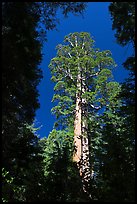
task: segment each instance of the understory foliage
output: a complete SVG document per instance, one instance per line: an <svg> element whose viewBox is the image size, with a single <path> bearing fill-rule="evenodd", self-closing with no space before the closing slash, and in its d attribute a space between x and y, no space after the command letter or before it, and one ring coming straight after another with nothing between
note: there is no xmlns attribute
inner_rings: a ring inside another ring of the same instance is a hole
<svg viewBox="0 0 137 204"><path fill-rule="evenodd" d="M128 201L135 201L135 2L114 2L110 4L109 10L111 14L112 20L112 27L116 32L116 38L118 43L122 46L127 46L132 45L133 49L133 52L131 56L127 58L125 62L123 62L123 67L129 71L129 75L121 85L121 92L120 97L122 101L122 105L119 112L119 115L122 115L123 121L122 130L120 133L121 142L118 145L120 150L122 150L123 160L121 160L121 170L119 174L119 183L121 183L120 187L122 194L119 194L119 197L123 198L123 200Z"/></svg>
<svg viewBox="0 0 137 204"><path fill-rule="evenodd" d="M44 190L47 196L45 199L47 201L55 201L78 202L83 201L87 199L82 190L82 185L81 180L79 176L79 172L76 165L72 160L73 146L73 132L64 130L62 132L61 130L57 131L58 130L52 129L54 130L50 133L45 146L43 154L43 160L44 174L46 179L46 183L48 187Z"/></svg>

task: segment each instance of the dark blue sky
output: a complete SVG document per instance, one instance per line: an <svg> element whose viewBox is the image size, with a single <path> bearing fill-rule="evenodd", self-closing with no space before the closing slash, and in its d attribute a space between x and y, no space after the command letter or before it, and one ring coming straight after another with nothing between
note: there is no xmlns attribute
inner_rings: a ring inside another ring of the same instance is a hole
<svg viewBox="0 0 137 204"><path fill-rule="evenodd" d="M100 50L110 50L115 61L117 65L113 72L114 78L116 81L121 82L127 77L127 72L122 66L122 64L126 59L132 52L131 46L122 47L116 43L116 38L114 37L115 31L112 31L112 23L110 14L108 10L109 2L89 2L83 16L75 16L72 14L69 15L68 18L64 18L62 14L59 11L57 16L60 20L60 24L57 27L58 31L54 30L55 31L48 31L47 36L48 42L45 43L43 47L43 54L44 54L42 62L40 66L43 72L43 78L40 83L38 87L39 92L40 96L39 95L40 108L36 112L35 126L37 127L42 126L37 133L39 137L43 137L48 136L50 131L52 131L55 120L55 116L51 115L51 108L54 106L51 102L54 92L53 90L54 86L53 82L50 81L51 76L50 71L48 67L51 59L56 56L56 52L55 48L58 44L63 43L64 37L70 33L77 32L89 32L91 36L95 41L95 47L100 48Z"/></svg>

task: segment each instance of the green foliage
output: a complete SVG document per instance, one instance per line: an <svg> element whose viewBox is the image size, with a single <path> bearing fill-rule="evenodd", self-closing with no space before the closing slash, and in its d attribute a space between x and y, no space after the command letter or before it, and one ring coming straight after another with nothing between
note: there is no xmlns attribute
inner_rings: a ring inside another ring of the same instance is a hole
<svg viewBox="0 0 137 204"><path fill-rule="evenodd" d="M129 159L126 152L131 150L130 155L132 155L133 151L132 145L128 138L124 138L126 128L124 124L126 119L120 112L122 107L121 92L121 86L113 80L112 69L115 65L109 50L100 52L99 49L93 49L93 45L94 41L90 40L90 34L82 32L83 33L73 33L65 37L66 44L57 46L57 56L51 60L50 66L51 72L55 77L53 82L57 82L54 89L56 93L53 98L58 104L51 110L56 114L57 119L60 119L59 124L65 123L64 128L74 126L74 114L68 114L73 105L74 111L75 112L76 93L78 93L77 82L80 69L80 76L79 80L82 88L80 97L87 100L86 101L88 107L87 112L88 133L90 152L90 158L91 168L93 172L89 192L92 196L92 200L105 201L109 201L111 200L116 201L121 200L119 201L133 200L133 182L130 182L132 187L128 189L126 181L124 184L124 176L126 175L132 174L131 167L129 163ZM125 165L129 167L127 174L124 170ZM121 162L125 158L127 162ZM120 185L117 193L117 185ZM128 196L124 196L126 192ZM110 167L111 171L108 171ZM130 193L127 193L129 189ZM67 107L68 113L66 110Z"/></svg>
<svg viewBox="0 0 137 204"><path fill-rule="evenodd" d="M82 185L78 170L76 164L72 163L73 145L73 132L71 132L71 130L58 131L54 129L49 135L47 139L46 145L44 149L43 156L44 168L44 172L46 183L45 195L46 195L43 201L64 201L68 202L77 201L77 202L82 201L87 199L84 195L82 189Z"/></svg>
<svg viewBox="0 0 137 204"><path fill-rule="evenodd" d="M80 96L87 101L88 107L88 133L90 149L90 158L91 168L93 172L89 192L92 196L93 201L94 200L111 202L110 201L134 201L134 130L134 114L132 109L132 113L128 114L127 110L131 111L131 109L129 105L124 108L125 104L128 100L124 94L123 85L121 86L113 80L112 72L111 71L115 64L111 56L110 51L104 51L102 52L97 49L93 48L94 41L91 40L89 34L83 32L81 33L73 33L65 37L66 44L57 46L57 56L51 61L50 66L53 76L55 76L54 81L58 83L55 86L55 94L52 101L56 100L57 104L52 110L56 115L57 119L61 117L60 123L67 121L65 127L73 125L74 120L74 116L70 114L69 116L70 120L68 120L68 112L64 111L66 106L69 111L73 105L75 111L76 94L78 90L76 86L77 82L78 70L81 70L80 78L82 87L86 87ZM130 98L129 103L134 103L133 96L134 96L134 90L130 88L133 87L133 82L132 75L128 82L129 93L133 97ZM129 69L133 70L132 66L134 59L129 60L125 65L130 67ZM132 175L132 178L129 182L130 175ZM125 98L121 98L122 94ZM85 43L84 39L88 40ZM127 181L124 180L126 176ZM125 95L127 92L125 89Z"/></svg>
<svg viewBox="0 0 137 204"><path fill-rule="evenodd" d="M56 115L57 123L64 126L64 128L69 125L70 120L74 119L75 106L77 87L77 79L79 70L80 68L81 86L86 88L87 90L81 93L82 98L86 99L89 107L89 111L91 110L90 106L91 104L93 108L97 105L104 107L109 104L116 103L116 98L120 90L118 83L114 82L109 83L112 79L112 74L111 69L116 66L109 50L104 51L100 51L96 48L94 48L94 40L91 38L89 33L83 32L80 33L76 32L75 33L71 33L64 38L64 45L60 44L56 47L57 51L57 55L51 61L49 65L52 75L52 80L56 83L54 88L55 94L52 101L56 101L56 107L52 108L52 112ZM111 85L112 92L106 93Z"/></svg>
<svg viewBox="0 0 137 204"><path fill-rule="evenodd" d="M68 147L67 151L72 151L70 150L72 149L70 145L72 145L73 137L73 135L68 132L64 131L59 131L53 130L50 134L47 140L46 147L44 153L45 151L45 156L47 157L45 161L44 160L45 164L45 169L46 167L46 165L50 166L50 162L53 162L54 159L55 163L58 159L63 158L61 157L65 154L72 154L69 152L67 153L65 150L66 147ZM46 175L50 173L50 171L45 171L45 173ZM55 173L53 172L52 172L53 174Z"/></svg>

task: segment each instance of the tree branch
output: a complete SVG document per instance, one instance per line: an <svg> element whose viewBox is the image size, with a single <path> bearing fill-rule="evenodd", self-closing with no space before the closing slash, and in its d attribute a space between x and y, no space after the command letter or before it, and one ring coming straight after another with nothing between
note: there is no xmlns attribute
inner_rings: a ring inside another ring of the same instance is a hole
<svg viewBox="0 0 137 204"><path fill-rule="evenodd" d="M72 57L72 56L68 51L68 55L70 56L71 59Z"/></svg>
<svg viewBox="0 0 137 204"><path fill-rule="evenodd" d="M84 38L82 46L82 50L83 49L85 44L84 45L85 36Z"/></svg>
<svg viewBox="0 0 137 204"><path fill-rule="evenodd" d="M67 70L64 69L58 65L57 64L58 70L56 71L61 71L65 73L65 77L67 77L67 76L72 80L74 80L70 72L70 69L67 68Z"/></svg>
<svg viewBox="0 0 137 204"><path fill-rule="evenodd" d="M74 47L74 45L67 37L68 42Z"/></svg>
<svg viewBox="0 0 137 204"><path fill-rule="evenodd" d="M93 104L89 104L91 107L97 110L98 110L102 107L100 106L96 106L96 108Z"/></svg>
<svg viewBox="0 0 137 204"><path fill-rule="evenodd" d="M75 35L75 40L76 48L78 44L77 40L77 37Z"/></svg>

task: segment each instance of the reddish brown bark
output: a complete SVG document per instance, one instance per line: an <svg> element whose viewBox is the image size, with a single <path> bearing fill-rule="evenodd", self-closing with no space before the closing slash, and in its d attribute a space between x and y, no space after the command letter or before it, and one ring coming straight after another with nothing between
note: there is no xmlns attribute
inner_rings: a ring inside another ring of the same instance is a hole
<svg viewBox="0 0 137 204"><path fill-rule="evenodd" d="M80 102L79 98L77 98L76 103L76 112L74 126L74 138L75 150L73 160L78 163L80 161L81 157L81 144L82 146L81 141L81 108L79 104Z"/></svg>
<svg viewBox="0 0 137 204"><path fill-rule="evenodd" d="M84 192L88 193L87 192L87 188L89 185L90 177L91 173L90 171L89 152L89 143L87 131L88 130L87 121L87 111L86 109L87 103L86 99L83 99L81 95L85 92L85 88L82 87L82 84L80 78L80 73L77 79L77 84L76 103L76 108L74 124L74 138L75 150L73 156L73 161L75 161L76 162L79 169L80 175L81 177L82 175L83 188Z"/></svg>
<svg viewBox="0 0 137 204"><path fill-rule="evenodd" d="M82 148L81 139L81 133L82 127L81 129L82 119L81 121L82 117L81 102L81 85L80 76L78 76L77 82L77 86L76 101L76 105L74 125L74 140L75 150L73 156L73 161L77 162L78 163L80 161L81 157L81 146Z"/></svg>

